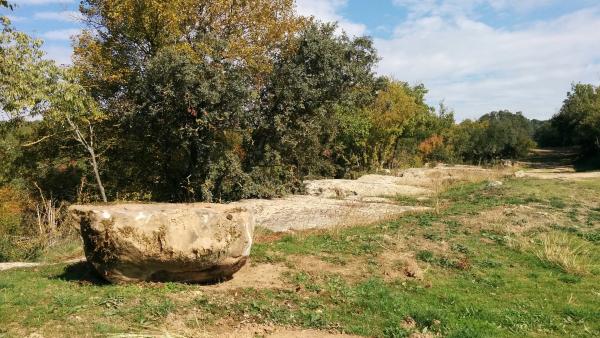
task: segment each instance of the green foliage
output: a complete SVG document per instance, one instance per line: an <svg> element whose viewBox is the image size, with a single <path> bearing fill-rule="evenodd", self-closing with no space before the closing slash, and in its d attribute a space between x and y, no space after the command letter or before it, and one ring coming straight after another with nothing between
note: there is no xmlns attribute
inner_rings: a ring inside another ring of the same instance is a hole
<svg viewBox="0 0 600 338"><path fill-rule="evenodd" d="M0 111L9 118L18 117L25 114L34 115L44 108L45 104L47 86L51 84L54 79L53 72L53 62L43 59L44 54L41 48L42 41L34 39L24 33L15 30L10 26L10 22L4 17L0 17Z"/></svg>
<svg viewBox="0 0 600 338"><path fill-rule="evenodd" d="M483 116L477 121L466 120L459 125L453 139L456 152L466 161L474 163L485 163L497 161L501 159L517 159L526 156L530 148L535 145L532 139L533 130L529 120L520 113L512 113L507 111L491 112Z"/></svg>
<svg viewBox="0 0 600 338"><path fill-rule="evenodd" d="M581 147L586 154L596 154L600 152L600 86L596 86L589 84L579 84L572 85L572 90L568 94L559 113L552 118L552 126L558 134L560 139L560 144L564 146L577 145Z"/></svg>
<svg viewBox="0 0 600 338"><path fill-rule="evenodd" d="M370 131L366 153L368 168L391 168L398 167L404 164L413 165L418 165L420 160L428 160L451 161L452 157L446 141L450 130L454 125L453 113L448 111L442 104L438 114L423 101L427 91L423 84L411 87L407 83L385 79L384 86L378 93L374 101L366 110L372 127Z"/></svg>
<svg viewBox="0 0 600 338"><path fill-rule="evenodd" d="M245 117L244 108L248 101L249 93L245 70L231 62L214 62L207 59L196 59L170 48L164 48L146 62L144 74L135 79L128 96L131 103L128 111L120 112L115 118L121 125L116 136L124 142L115 146L107 156L116 160L108 163L109 169L117 176L122 169L128 171L128 181L116 182L112 189L123 191L141 189L149 190L154 200L194 200L233 199L242 197L244 192L238 191L248 179L241 168L240 159L233 155L240 143L241 127ZM133 156L137 161L124 163L119 160L126 156ZM227 189L222 186L236 181L240 184Z"/></svg>
<svg viewBox="0 0 600 338"><path fill-rule="evenodd" d="M563 145L562 139L558 130L553 124L551 120L547 121L542 121L534 125L534 134L533 138L539 147L558 147Z"/></svg>
<svg viewBox="0 0 600 338"><path fill-rule="evenodd" d="M260 96L260 110L256 112L255 128L252 134L252 147L249 151L250 159L254 165L273 166L264 159L273 151L282 161L282 165L292 168L299 177L310 176L332 176L344 171L350 163L359 161L360 154L353 154L357 147L363 146L368 125L360 116L360 109L372 96L374 83L373 68L377 58L371 39L364 38L351 39L344 35L340 36L335 35L336 25L310 24L291 43L292 52L281 55L275 62L273 71ZM347 145L337 143L338 139L348 141Z"/></svg>

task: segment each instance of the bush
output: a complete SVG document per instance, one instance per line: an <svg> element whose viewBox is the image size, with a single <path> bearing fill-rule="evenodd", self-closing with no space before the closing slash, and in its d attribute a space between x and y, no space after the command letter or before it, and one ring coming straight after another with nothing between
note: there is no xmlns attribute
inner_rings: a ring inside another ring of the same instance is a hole
<svg viewBox="0 0 600 338"><path fill-rule="evenodd" d="M452 142L458 155L465 161L478 164L483 163L492 163L502 159L517 159L526 156L531 148L536 146L532 139L533 131L533 127L528 119L524 117L521 113L513 113L505 111L487 113L477 121L466 120L459 125L453 136Z"/></svg>
<svg viewBox="0 0 600 338"><path fill-rule="evenodd" d="M7 187L0 187L0 262L28 259L34 259L38 257L41 251L41 247L39 242L29 237L30 233L29 229L22 226L23 221L25 218L25 203L23 193L13 188Z"/></svg>

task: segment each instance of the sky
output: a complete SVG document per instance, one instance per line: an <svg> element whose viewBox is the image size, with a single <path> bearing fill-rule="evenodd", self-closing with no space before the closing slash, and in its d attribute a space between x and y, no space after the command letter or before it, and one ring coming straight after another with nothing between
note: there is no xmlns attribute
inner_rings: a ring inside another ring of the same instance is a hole
<svg viewBox="0 0 600 338"><path fill-rule="evenodd" d="M413 84L423 83L429 89L428 104L437 105L442 102L456 112L457 119L476 118L488 112L505 109L522 112L528 118L547 119L558 111L572 83L580 82L600 84L600 0L297 0L297 11L303 15L311 15L322 21L337 21L340 28L352 36L368 35L372 37L381 59L376 72ZM72 51L70 37L81 29L77 0L12 0L18 7L8 15L17 28L45 41L44 49L49 57L63 64L69 64Z"/></svg>

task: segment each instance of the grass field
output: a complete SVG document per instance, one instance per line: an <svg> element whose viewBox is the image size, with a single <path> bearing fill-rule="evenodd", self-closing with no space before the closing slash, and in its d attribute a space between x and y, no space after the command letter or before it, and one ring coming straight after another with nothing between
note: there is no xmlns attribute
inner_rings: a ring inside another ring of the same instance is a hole
<svg viewBox="0 0 600 338"><path fill-rule="evenodd" d="M319 331L381 337L566 337L600 337L600 180L570 181L523 179L508 179L500 187L492 187L485 182L454 185L439 195L439 211L410 215L386 223L283 235L259 231L250 266L232 281L216 286L174 284L146 284L119 286L104 284L82 263L0 272L0 337L21 337L36 333L44 337L65 336L100 336L123 333L138 333L177 336L211 336L250 328L250 334L263 335L279 327L311 328Z"/></svg>

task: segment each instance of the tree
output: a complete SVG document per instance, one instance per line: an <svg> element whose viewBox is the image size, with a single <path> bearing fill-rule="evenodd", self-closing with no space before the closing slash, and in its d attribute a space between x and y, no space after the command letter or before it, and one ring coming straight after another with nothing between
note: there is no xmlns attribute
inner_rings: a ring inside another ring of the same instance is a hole
<svg viewBox="0 0 600 338"><path fill-rule="evenodd" d="M460 124L456 133L452 141L456 148L457 153L466 161L477 163L481 163L492 162L501 159L516 159L525 156L528 152L535 144L532 139L533 130L530 121L520 113L512 113L508 111L499 111L497 112L492 112L483 116L476 122L467 120Z"/></svg>
<svg viewBox="0 0 600 338"><path fill-rule="evenodd" d="M305 21L295 15L293 0L177 0L168 2L153 0L88 0L82 2L80 9L88 25L76 41L74 63L81 77L81 83L96 99L106 116L100 127L112 130L107 141L112 145L105 154L110 160L104 172L111 188L129 195L139 194L155 200L178 201L237 199L247 196L248 169L243 166L244 154L242 144L249 134L249 113L256 112L257 98L277 58L295 46L284 42L292 38Z"/></svg>
<svg viewBox="0 0 600 338"><path fill-rule="evenodd" d="M118 158L135 155L136 163L128 162L129 179L143 187L152 187L151 192L157 200L212 200L219 186L205 186L211 170L235 144L231 137L240 133L245 119L251 90L247 70L233 62L214 62L208 57L199 59L179 52L176 48L164 48L146 63L144 73L132 81L133 94L129 95L130 107L119 121L121 126L118 134L125 148L116 147L112 155Z"/></svg>
<svg viewBox="0 0 600 338"><path fill-rule="evenodd" d="M559 113L552 118L552 125L562 137L561 144L566 146L573 145L580 145L584 153L591 154L600 152L600 86L596 86L589 84L574 84L571 91L568 94Z"/></svg>
<svg viewBox="0 0 600 338"><path fill-rule="evenodd" d="M372 105L367 109L372 126L370 134L370 142L371 165L380 168L386 165L391 165L402 137L411 122L416 122L420 115L426 114L429 109L420 99L423 98L417 95L420 88L411 88L407 83L389 80L384 89L379 92Z"/></svg>
<svg viewBox="0 0 600 338"><path fill-rule="evenodd" d="M57 76L54 85L50 89L48 97L48 109L44 112L43 117L47 122L58 124L60 128L66 128L73 138L76 141L84 148L87 153L102 201L106 203L108 201L103 183L100 174L98 162L96 133L94 127L95 123L102 120L103 116L102 112L94 100L78 82L76 75L72 69L64 68L56 68Z"/></svg>
<svg viewBox="0 0 600 338"><path fill-rule="evenodd" d="M300 32L297 37L289 42L294 48L284 48L292 52L281 54L274 63L274 69L261 93L259 109L255 114L256 118L253 128L251 154L252 164L262 166L282 165L295 171L300 178L311 175L335 175L336 169L334 163L339 154L335 146L343 117L355 114L372 98L375 79L373 71L377 56L370 39L366 38L351 39L345 35L336 35L336 26L331 24L312 23ZM266 158L275 152L274 158L282 159L283 163L269 163Z"/></svg>
<svg viewBox="0 0 600 338"><path fill-rule="evenodd" d="M163 48L173 48L193 58L203 58L207 55L215 57L215 61L224 60L241 63L254 72L257 81L269 72L273 57L280 53L280 42L293 35L302 24L303 20L295 16L293 0L176 0L172 1L152 0L84 0L79 7L89 27L77 39L75 49L75 63L84 77L85 84L94 90L94 95L107 99L127 86L129 79L142 71L145 63Z"/></svg>
<svg viewBox="0 0 600 338"><path fill-rule="evenodd" d="M52 61L43 59L44 53L41 49L42 42L31 38L27 34L14 30L7 22L0 33L0 110L6 114L8 119L18 121L25 116L36 118L42 118L45 123L66 124L74 139L84 146L90 157L90 161L102 200L107 201L106 196L99 172L96 154L94 149L95 145L92 121L99 116L99 110L93 100L78 82L72 70L60 68ZM55 130L35 141L29 142L21 145L29 147L51 138L64 134L60 131ZM82 123L86 126L87 134L83 132Z"/></svg>
<svg viewBox="0 0 600 338"><path fill-rule="evenodd" d="M33 39L24 33L14 30L7 19L1 17L2 25L0 32L0 109L9 119L25 115L34 115L39 113L44 107L46 96L45 89L52 84L53 61L43 60L44 53L41 49L42 41Z"/></svg>
<svg viewBox="0 0 600 338"><path fill-rule="evenodd" d="M0 7L2 7L7 8L11 10L13 9L13 5L6 0L0 0Z"/></svg>
<svg viewBox="0 0 600 338"><path fill-rule="evenodd" d="M373 103L366 109L372 126L369 143L369 167L377 168L388 167L395 167L402 163L419 164L412 163L415 159L424 155L432 160L442 160L441 156L445 151L445 132L454 125L454 116L442 104L439 113L425 103L424 99L427 89L422 85L411 86L404 82L386 79L384 88L378 91L377 96ZM434 143L436 147L418 155L419 145L424 150Z"/></svg>

